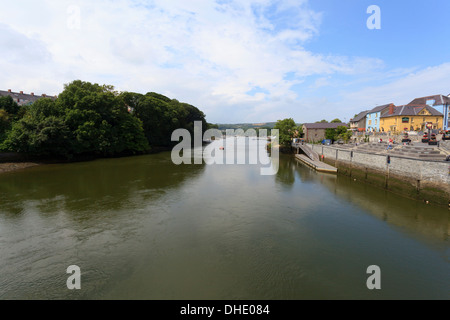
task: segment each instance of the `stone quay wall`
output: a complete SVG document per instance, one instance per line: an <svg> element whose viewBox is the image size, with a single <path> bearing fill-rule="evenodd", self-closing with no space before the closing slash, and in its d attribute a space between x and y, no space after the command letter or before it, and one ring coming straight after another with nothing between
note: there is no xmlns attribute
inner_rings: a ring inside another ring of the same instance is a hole
<svg viewBox="0 0 450 320"><path fill-rule="evenodd" d="M442 162L407 158L399 156L374 154L361 151L344 149L337 147L307 144L321 156L324 156L323 161L338 168L338 173L343 174L360 181L362 180L401 195L411 198L441 205L450 206L450 162L440 161Z"/></svg>

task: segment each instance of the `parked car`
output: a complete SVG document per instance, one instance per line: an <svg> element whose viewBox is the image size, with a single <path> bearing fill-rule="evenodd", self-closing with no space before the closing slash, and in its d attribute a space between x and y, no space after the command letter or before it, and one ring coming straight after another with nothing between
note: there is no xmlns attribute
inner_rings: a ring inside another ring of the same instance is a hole
<svg viewBox="0 0 450 320"><path fill-rule="evenodd" d="M322 142L323 145L331 145L332 143L331 139L324 139Z"/></svg>
<svg viewBox="0 0 450 320"><path fill-rule="evenodd" d="M450 130L445 130L447 131L444 131L442 136L442 140L450 140Z"/></svg>
<svg viewBox="0 0 450 320"><path fill-rule="evenodd" d="M340 139L340 140L335 141L334 144L344 144L345 142L344 141Z"/></svg>

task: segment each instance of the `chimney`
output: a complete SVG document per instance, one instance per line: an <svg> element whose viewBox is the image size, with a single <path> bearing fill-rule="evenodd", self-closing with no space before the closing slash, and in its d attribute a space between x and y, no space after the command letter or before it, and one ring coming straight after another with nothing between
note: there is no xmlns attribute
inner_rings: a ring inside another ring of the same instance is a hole
<svg viewBox="0 0 450 320"><path fill-rule="evenodd" d="M395 106L392 104L390 104L389 107L389 115L390 115L394 114L394 110Z"/></svg>
<svg viewBox="0 0 450 320"><path fill-rule="evenodd" d="M46 94L42 94L42 97L46 98L44 97L48 96Z"/></svg>
<svg viewBox="0 0 450 320"><path fill-rule="evenodd" d="M11 93L11 89L8 89L8 92Z"/></svg>
<svg viewBox="0 0 450 320"><path fill-rule="evenodd" d="M23 94L23 91L20 91L20 94Z"/></svg>

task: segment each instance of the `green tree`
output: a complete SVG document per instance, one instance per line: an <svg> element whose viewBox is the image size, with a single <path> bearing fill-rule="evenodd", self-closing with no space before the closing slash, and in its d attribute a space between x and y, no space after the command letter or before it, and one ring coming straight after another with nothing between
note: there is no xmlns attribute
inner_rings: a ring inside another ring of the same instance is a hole
<svg viewBox="0 0 450 320"><path fill-rule="evenodd" d="M147 95L138 101L134 112L137 118L139 118L142 122L145 135L150 145L161 146L169 146L171 143L171 137L172 129L178 127L178 114L176 109L167 102L161 100L149 95Z"/></svg>
<svg viewBox="0 0 450 320"><path fill-rule="evenodd" d="M182 103L175 99L171 99L160 94L151 92L144 95L133 93L122 93L121 96L127 105L133 108L135 116L142 121L145 135L150 145L159 146L171 146L175 143L171 141L171 137L174 130L181 128L187 129L192 135L194 132L194 123L199 120L202 124L203 133L210 127L206 121L204 113L196 107L186 103Z"/></svg>
<svg viewBox="0 0 450 320"><path fill-rule="evenodd" d="M3 96L5 97L0 97L0 109L2 109L6 111L9 115L17 115L21 109L19 105L15 102L11 96Z"/></svg>
<svg viewBox="0 0 450 320"><path fill-rule="evenodd" d="M328 123L328 121L324 119L320 121L315 122L318 123Z"/></svg>
<svg viewBox="0 0 450 320"><path fill-rule="evenodd" d="M337 118L333 120L329 123L341 123L343 122L339 119Z"/></svg>
<svg viewBox="0 0 450 320"><path fill-rule="evenodd" d="M346 126L340 126L335 129L328 128L325 132L325 139L330 139L334 141L341 139L347 142L350 140L353 134Z"/></svg>
<svg viewBox="0 0 450 320"><path fill-rule="evenodd" d="M40 99L28 108L23 118L14 125L5 143L10 150L38 155L59 156L69 157L80 154L113 155L143 152L149 149L140 120L129 114L126 106L112 86L93 84L77 80L67 85L56 101L49 99Z"/></svg>
<svg viewBox="0 0 450 320"><path fill-rule="evenodd" d="M336 129L328 128L325 131L325 139L329 139L333 141L336 141L337 139Z"/></svg>
<svg viewBox="0 0 450 320"><path fill-rule="evenodd" d="M12 129L5 142L5 146L10 150L17 152L43 156L43 155L66 156L70 153L69 130L62 119L54 116L40 118L28 116L13 124Z"/></svg>
<svg viewBox="0 0 450 320"><path fill-rule="evenodd" d="M10 120L10 116L6 110L2 109L0 109L0 149L1 151L4 147L3 144L4 138L5 140L7 130L9 130L11 125Z"/></svg>
<svg viewBox="0 0 450 320"><path fill-rule="evenodd" d="M345 141L346 143L350 140L354 133L345 126L339 126L336 130L337 139L341 139Z"/></svg>
<svg viewBox="0 0 450 320"><path fill-rule="evenodd" d="M118 93L113 86L94 84L77 80L64 86L64 90L56 100L48 99L40 99L32 105L21 109L16 105L12 99L0 99L0 105L5 108L0 109L0 139L2 133L7 136L4 145L13 151L42 155L72 157L73 155L90 154L105 156L145 152L149 150L150 145L159 146L170 146L175 143L170 140L174 129L184 128L193 133L195 121L201 121L203 132L212 127L206 121L204 113L196 107L151 91L144 95L139 93L127 92ZM11 115L16 115L17 120L11 127Z"/></svg>
<svg viewBox="0 0 450 320"><path fill-rule="evenodd" d="M299 132L299 129L295 122L292 118L288 118L290 119L278 120L274 128L279 130L279 142L281 146L287 147L291 146L292 141L294 137L298 136Z"/></svg>
<svg viewBox="0 0 450 320"><path fill-rule="evenodd" d="M63 111L65 115L65 120L72 133L72 149L75 154L92 153L103 155L110 155L146 152L150 148L145 138L141 122L128 112L127 106L124 102L124 98L114 91L114 86L93 84L77 80L65 86L65 90L60 95L57 102L59 109Z"/></svg>

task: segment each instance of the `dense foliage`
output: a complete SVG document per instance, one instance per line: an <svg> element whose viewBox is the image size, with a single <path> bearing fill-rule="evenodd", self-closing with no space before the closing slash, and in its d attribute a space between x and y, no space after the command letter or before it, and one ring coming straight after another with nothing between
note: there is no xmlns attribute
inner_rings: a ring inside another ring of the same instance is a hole
<svg viewBox="0 0 450 320"><path fill-rule="evenodd" d="M143 127L145 135L151 145L164 146L170 146L174 144L171 140L171 135L173 131L179 128L183 128L188 130L193 136L194 130L194 124L197 120L202 123L202 127L203 133L209 126L205 119L205 115L198 108L186 103L181 103L177 100L172 100L160 94L151 92L144 95L136 93L126 92L119 95L125 104L131 107L135 116L143 121Z"/></svg>
<svg viewBox="0 0 450 320"><path fill-rule="evenodd" d="M14 101L12 97L8 96L6 97L0 97L0 150L4 148L3 141L6 139L7 135L11 128L13 123L22 117L25 111Z"/></svg>
<svg viewBox="0 0 450 320"><path fill-rule="evenodd" d="M326 129L325 133L325 137L326 139L330 139L333 141L342 140L346 142L348 142L351 138L353 134L346 126L340 126L335 129Z"/></svg>
<svg viewBox="0 0 450 320"><path fill-rule="evenodd" d="M0 141L3 141L0 147L4 150L43 156L62 156L70 158L74 156L86 154L104 156L141 153L146 152L153 146L168 146L172 145L171 136L174 129L185 128L193 133L194 121L202 121L204 131L208 126L205 119L205 115L196 107L170 99L162 95L155 93L140 94L127 92L117 93L112 86L94 84L77 80L65 86L64 90L57 99L43 98L30 105L21 108L9 97L0 99Z"/></svg>
<svg viewBox="0 0 450 320"><path fill-rule="evenodd" d="M291 146L293 138L298 137L300 136L302 132L302 128L298 126L292 118L288 118L290 119L278 120L274 128L279 130L279 142L281 146L287 147Z"/></svg>

